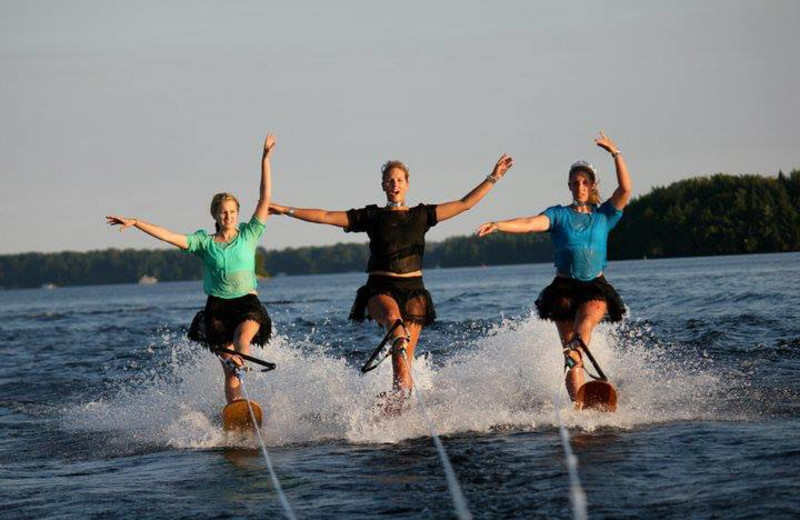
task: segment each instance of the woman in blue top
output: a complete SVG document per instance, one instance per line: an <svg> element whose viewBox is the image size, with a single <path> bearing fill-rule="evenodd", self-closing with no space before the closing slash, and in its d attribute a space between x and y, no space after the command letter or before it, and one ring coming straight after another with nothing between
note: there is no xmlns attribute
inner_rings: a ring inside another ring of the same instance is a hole
<svg viewBox="0 0 800 520"><path fill-rule="evenodd" d="M607 264L606 253L608 234L620 219L631 195L631 183L627 168L619 149L613 141L600 132L600 137L595 140L596 144L610 153L615 163L618 186L608 201L600 204L595 168L585 160L574 163L569 170L568 185L574 201L568 206L552 206L535 216L485 223L478 228L477 233L481 237L496 231L521 233L550 231L555 253L556 278L543 290L536 302L540 318L555 321L564 349L565 361L570 368L566 377L567 390L572 398L583 383L582 358L576 344L581 340L589 345L594 327L602 320L619 322L626 310L618 293L605 279L603 272Z"/></svg>
<svg viewBox="0 0 800 520"><path fill-rule="evenodd" d="M239 201L230 193L217 193L211 201L211 214L215 221L216 232L212 235L203 230L187 235L176 233L138 219L113 216L106 216L108 224L120 227L120 231L133 227L201 258L204 266L204 290L208 296L205 308L196 315L189 330L189 338L209 346L233 349L247 355L251 344L263 345L269 341L272 327L270 317L258 298L256 291L255 252L258 241L263 233L268 216L271 190L270 156L275 144L274 134L268 134L264 142L259 200L252 217L248 223L239 223ZM225 390L227 403L241 398L240 380L234 375L234 367L243 365L241 357L224 354Z"/></svg>

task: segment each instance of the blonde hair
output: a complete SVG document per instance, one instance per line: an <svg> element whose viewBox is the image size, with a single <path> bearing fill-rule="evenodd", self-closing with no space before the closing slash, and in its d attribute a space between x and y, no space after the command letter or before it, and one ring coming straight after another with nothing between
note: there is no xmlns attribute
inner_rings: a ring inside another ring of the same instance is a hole
<svg viewBox="0 0 800 520"><path fill-rule="evenodd" d="M381 167L382 178L385 179L387 174L393 169L399 169L405 173L406 182L409 178L409 170L407 166L402 162L398 160L389 160Z"/></svg>
<svg viewBox="0 0 800 520"><path fill-rule="evenodd" d="M237 198L233 194L225 192L221 192L223 193L218 193L213 196L210 207L210 212L215 221L215 226L218 233L220 231L220 227L217 221L217 216L223 203L229 201L235 202L237 207L237 212L240 208L240 204Z"/></svg>

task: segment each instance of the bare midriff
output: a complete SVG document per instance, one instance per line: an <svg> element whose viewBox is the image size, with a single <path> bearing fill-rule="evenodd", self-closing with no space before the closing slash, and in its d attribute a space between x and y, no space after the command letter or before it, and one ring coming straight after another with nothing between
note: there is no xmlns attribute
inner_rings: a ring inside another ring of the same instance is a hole
<svg viewBox="0 0 800 520"><path fill-rule="evenodd" d="M367 274L372 275L385 276L389 277L402 278L406 278L421 277L422 273L421 269L413 272L407 273L399 273L384 271L371 271Z"/></svg>
<svg viewBox="0 0 800 520"><path fill-rule="evenodd" d="M556 274L557 277L566 278L572 278L569 275L558 272ZM603 272L602 271L596 276L598 277L603 276Z"/></svg>

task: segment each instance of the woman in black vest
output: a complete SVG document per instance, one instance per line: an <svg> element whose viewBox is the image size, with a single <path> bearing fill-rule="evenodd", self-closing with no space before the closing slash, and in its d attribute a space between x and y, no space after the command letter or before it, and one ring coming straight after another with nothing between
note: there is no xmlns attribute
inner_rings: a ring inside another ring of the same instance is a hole
<svg viewBox="0 0 800 520"><path fill-rule="evenodd" d="M404 204L409 185L409 170L401 161L388 161L382 168L382 189L388 198L385 206L370 205L363 208L346 211L329 211L317 209L304 209L276 204L270 204L270 213L289 216L309 222L327 224L343 228L347 232L366 232L369 237L370 258L367 268L369 275L367 283L358 290L350 315L351 320L363 321L365 317L376 320L388 331L392 330L393 389L401 396L407 396L412 387L410 366L421 329L434 321L436 315L432 299L422 280L422 260L425 244L424 237L426 232L437 223L454 217L471 208L481 200L514 163L510 156L502 155L491 173L462 199L440 204L422 204L409 208ZM391 329L398 320L402 320L402 325ZM408 365L402 355L404 349Z"/></svg>

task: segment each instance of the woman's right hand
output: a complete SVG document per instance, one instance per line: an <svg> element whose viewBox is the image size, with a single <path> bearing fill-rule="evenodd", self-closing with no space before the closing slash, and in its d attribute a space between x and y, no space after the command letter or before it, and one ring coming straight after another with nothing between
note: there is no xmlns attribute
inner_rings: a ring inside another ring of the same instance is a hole
<svg viewBox="0 0 800 520"><path fill-rule="evenodd" d="M286 206L284 206L274 203L269 203L269 214L274 215L286 215L290 208Z"/></svg>
<svg viewBox="0 0 800 520"><path fill-rule="evenodd" d="M120 226L120 231L123 231L128 228L133 226L137 223L137 219L134 219L116 216L105 216L106 220L109 225L114 226Z"/></svg>
<svg viewBox="0 0 800 520"><path fill-rule="evenodd" d="M482 237L490 234L494 232L499 230L499 225L495 222L489 222L481 225L476 231L477 237Z"/></svg>

